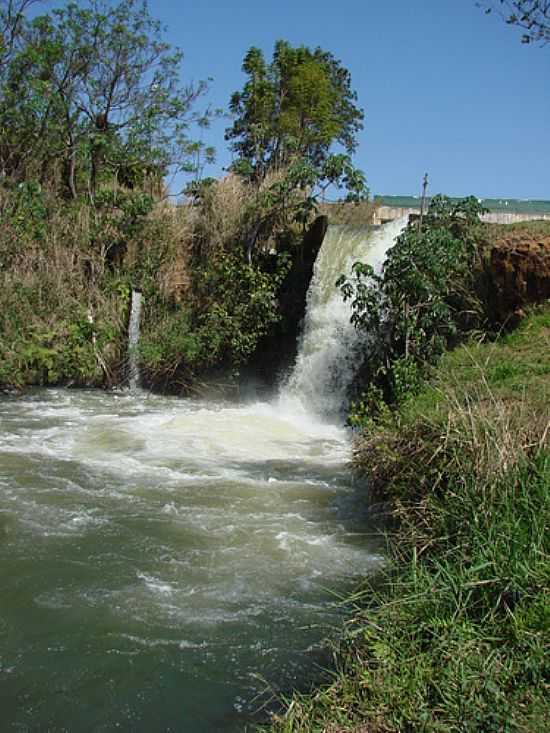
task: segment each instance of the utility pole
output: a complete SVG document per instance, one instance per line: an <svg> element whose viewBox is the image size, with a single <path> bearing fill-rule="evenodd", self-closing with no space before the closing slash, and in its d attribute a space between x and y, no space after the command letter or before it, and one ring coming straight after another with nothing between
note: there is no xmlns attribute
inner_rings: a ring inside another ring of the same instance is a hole
<svg viewBox="0 0 550 733"><path fill-rule="evenodd" d="M428 185L428 173L426 173L423 179L422 186L422 192L421 201L420 214L418 222L418 232L420 235L422 228L422 224L424 215L426 199L426 193Z"/></svg>

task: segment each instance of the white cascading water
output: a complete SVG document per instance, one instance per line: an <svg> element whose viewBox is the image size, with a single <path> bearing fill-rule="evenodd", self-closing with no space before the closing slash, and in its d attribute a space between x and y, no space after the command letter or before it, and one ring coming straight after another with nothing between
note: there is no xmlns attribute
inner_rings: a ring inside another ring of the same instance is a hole
<svg viewBox="0 0 550 733"><path fill-rule="evenodd" d="M340 290L334 285L341 274L350 275L354 262L361 261L370 265L377 271L381 270L387 251L406 224L406 218L401 218L376 229L368 226L340 225L329 226L315 263L313 276L308 290L306 313L295 366L291 375L281 390L280 400L283 405L297 404L305 411L324 416L334 416L340 412L346 401L346 393L358 365L360 351L357 347L364 336L350 323L351 305L343 300Z"/></svg>
<svg viewBox="0 0 550 733"><path fill-rule="evenodd" d="M135 390L139 387L140 381L138 354L137 348L138 348L140 333L140 325L142 298L142 293L137 290L132 290L131 299L131 307L128 331L128 385L131 390Z"/></svg>

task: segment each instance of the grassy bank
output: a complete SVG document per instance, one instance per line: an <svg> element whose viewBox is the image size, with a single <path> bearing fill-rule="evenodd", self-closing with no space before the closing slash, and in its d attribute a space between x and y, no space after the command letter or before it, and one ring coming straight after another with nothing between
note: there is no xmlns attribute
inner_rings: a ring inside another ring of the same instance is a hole
<svg viewBox="0 0 550 733"><path fill-rule="evenodd" d="M550 307L533 312L516 331L491 344L469 343L445 355L427 388L364 432L356 443L355 468L369 476L374 500L388 501L395 524L389 539L389 561L385 572L361 588L350 601L353 611L332 684L309 695L294 697L285 714L275 719L270 730L282 732L370 733L381 731L542 731L548 729L548 667L544 657L548 640L549 541L544 533L550 519L550 465L548 407L550 403Z"/></svg>

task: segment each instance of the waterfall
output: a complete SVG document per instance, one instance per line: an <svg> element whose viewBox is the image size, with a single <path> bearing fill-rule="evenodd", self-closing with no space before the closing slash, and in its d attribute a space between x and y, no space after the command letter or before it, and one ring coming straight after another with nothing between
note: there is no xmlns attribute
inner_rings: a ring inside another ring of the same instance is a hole
<svg viewBox="0 0 550 733"><path fill-rule="evenodd" d="M140 380L139 365L137 348L139 343L140 331L140 321L142 298L142 293L138 290L133 289L131 297L131 307L128 331L128 384L131 390L138 389Z"/></svg>
<svg viewBox="0 0 550 733"><path fill-rule="evenodd" d="M353 264L358 260L371 265L377 271L381 270L386 253L408 221L402 217L377 229L368 226L340 225L329 226L316 260L313 275L307 295L306 313L296 361L293 371L281 391L280 399L284 403L298 403L305 410L323 415L333 416L339 413L345 404L347 391L361 359L360 347L365 338L350 322L351 304L344 301L335 283L341 274L350 274Z"/></svg>

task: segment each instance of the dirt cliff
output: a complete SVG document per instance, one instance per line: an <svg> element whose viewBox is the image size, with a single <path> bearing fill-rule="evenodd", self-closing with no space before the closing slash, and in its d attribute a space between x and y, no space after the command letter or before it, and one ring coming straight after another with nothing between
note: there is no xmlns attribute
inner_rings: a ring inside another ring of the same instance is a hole
<svg viewBox="0 0 550 733"><path fill-rule="evenodd" d="M523 307L550 299L550 224L539 222L511 227L491 227L490 236L483 248L483 265L482 286L484 298L488 307L488 316L493 323L506 326L513 326L523 314Z"/></svg>

